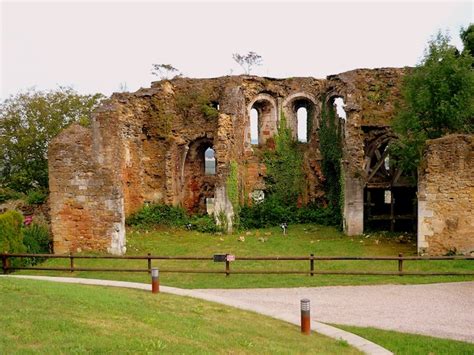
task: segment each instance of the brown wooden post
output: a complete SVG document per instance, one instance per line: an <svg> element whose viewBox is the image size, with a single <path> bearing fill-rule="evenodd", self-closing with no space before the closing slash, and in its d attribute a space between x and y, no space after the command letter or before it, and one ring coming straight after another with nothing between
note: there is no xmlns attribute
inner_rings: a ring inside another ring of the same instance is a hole
<svg viewBox="0 0 474 355"><path fill-rule="evenodd" d="M310 262L310 275L313 276L314 276L314 254L310 254L311 257Z"/></svg>
<svg viewBox="0 0 474 355"><path fill-rule="evenodd" d="M151 254L149 253L146 255L148 256L147 263L148 272L151 273L151 257L150 259Z"/></svg>
<svg viewBox="0 0 474 355"><path fill-rule="evenodd" d="M8 253L4 252L2 255L2 264L3 274L7 274L8 270L8 258L6 254Z"/></svg>
<svg viewBox="0 0 474 355"><path fill-rule="evenodd" d="M403 259L399 259L398 262L398 269L399 273L402 273L403 271ZM399 253L399 258L403 258L403 254L401 253ZM400 276L402 276L401 274Z"/></svg>
<svg viewBox="0 0 474 355"><path fill-rule="evenodd" d="M225 267L226 269L226 276L227 278L230 274L230 263L227 259L226 257Z"/></svg>
<svg viewBox="0 0 474 355"><path fill-rule="evenodd" d="M73 254L71 251L69 255L70 263L70 271L71 273L74 272L74 259Z"/></svg>

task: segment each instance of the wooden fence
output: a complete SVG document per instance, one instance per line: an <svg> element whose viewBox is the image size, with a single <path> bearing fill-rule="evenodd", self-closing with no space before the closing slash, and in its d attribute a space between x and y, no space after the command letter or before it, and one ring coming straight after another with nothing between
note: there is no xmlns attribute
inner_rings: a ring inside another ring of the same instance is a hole
<svg viewBox="0 0 474 355"><path fill-rule="evenodd" d="M1 257L3 274L16 270L45 270L58 271L125 272L151 272L152 260L169 260L222 262L224 268L220 270L216 269L174 269L160 268L160 273L193 273L224 274L228 276L232 274L304 274L313 276L318 274L327 275L395 275L440 276L444 275L455 276L463 276L474 275L474 271L464 271L460 272L450 271L445 272L437 271L403 271L404 262L443 260L474 260L472 256L405 256L401 254L392 257L380 256L375 257L337 256L316 256L312 254L308 256L290 256L240 257L227 254L219 254L211 256L157 256L149 254L142 256L119 256L107 255L103 256L89 255L66 255L11 253L2 253ZM397 271L334 270L315 270L315 263L319 261L395 261L394 266L398 266ZM231 270L231 264L243 261L308 261L308 270L271 270L267 269L259 270ZM110 268L76 267L74 262L79 259L107 259L130 260L145 260L147 268ZM24 258L59 259L69 259L69 267L21 266L13 266L10 260Z"/></svg>

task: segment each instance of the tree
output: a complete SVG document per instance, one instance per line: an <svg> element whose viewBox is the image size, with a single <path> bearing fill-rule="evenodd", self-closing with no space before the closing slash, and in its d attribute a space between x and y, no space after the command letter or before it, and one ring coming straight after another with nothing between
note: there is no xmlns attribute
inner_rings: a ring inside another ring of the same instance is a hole
<svg viewBox="0 0 474 355"><path fill-rule="evenodd" d="M86 95L80 95L71 88L61 87L57 90L45 91L38 91L31 89L14 95L0 103L0 154L2 158L0 162L0 185L9 187L17 191L25 192L33 188L47 188L48 184L47 153L48 144L62 129L74 122L78 122L84 125L89 124L89 115L99 104L104 97L102 94Z"/></svg>
<svg viewBox="0 0 474 355"><path fill-rule="evenodd" d="M178 76L182 76L178 69L174 67L170 64L152 64L152 74L159 77L161 81L162 80L169 79L173 73L177 73L173 76L175 77Z"/></svg>
<svg viewBox="0 0 474 355"><path fill-rule="evenodd" d="M397 110L393 126L400 139L392 145L392 151L397 163L405 172L410 171L418 167L426 140L437 138L450 133L472 133L474 129L474 73L472 69L473 57L466 51L461 54L455 47L449 44L450 37L440 33L430 41L423 59L404 79L402 87L402 101Z"/></svg>
<svg viewBox="0 0 474 355"><path fill-rule="evenodd" d="M460 36L464 46L464 51L467 51L470 55L474 57L474 24L470 24L466 29L462 28L460 34Z"/></svg>
<svg viewBox="0 0 474 355"><path fill-rule="evenodd" d="M246 54L247 55L243 55L236 53L235 52L232 56L235 62L236 62L242 67L246 75L250 74L254 66L260 66L262 63L262 57L258 54L255 52L251 51Z"/></svg>

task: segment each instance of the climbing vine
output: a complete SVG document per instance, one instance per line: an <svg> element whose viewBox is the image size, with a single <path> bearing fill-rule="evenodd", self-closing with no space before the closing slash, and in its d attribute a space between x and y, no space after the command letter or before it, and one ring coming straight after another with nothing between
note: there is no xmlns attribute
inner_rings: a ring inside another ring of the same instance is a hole
<svg viewBox="0 0 474 355"><path fill-rule="evenodd" d="M275 137L275 150L265 152L264 159L267 170L266 182L267 190L270 196L275 202L285 206L296 205L298 198L302 192L304 175L302 162L303 160L302 153L298 146L298 144L293 138L291 129L287 127L286 118L282 112L277 135Z"/></svg>
<svg viewBox="0 0 474 355"><path fill-rule="evenodd" d="M327 105L326 98L324 95L322 98L322 105L321 124L319 136L320 136L320 149L322 156L322 169L325 179L324 186L329 206L333 211L335 223L340 224L342 220L341 212L342 208L343 198L341 167L342 150L340 125L337 123L338 119L333 105Z"/></svg>
<svg viewBox="0 0 474 355"><path fill-rule="evenodd" d="M233 224L238 224L238 218L240 210L239 196L238 175L238 165L236 161L232 160L230 163L230 167L229 174L227 178L226 183L227 194L229 199L232 204L234 212L235 219Z"/></svg>

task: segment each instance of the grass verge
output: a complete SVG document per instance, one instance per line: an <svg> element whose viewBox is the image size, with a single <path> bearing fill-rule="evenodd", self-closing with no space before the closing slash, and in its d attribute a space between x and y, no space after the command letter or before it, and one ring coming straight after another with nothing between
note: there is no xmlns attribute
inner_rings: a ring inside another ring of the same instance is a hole
<svg viewBox="0 0 474 355"><path fill-rule="evenodd" d="M253 313L190 298L164 294L155 295L144 291L93 286L56 284L51 282L0 278L0 311L2 322L0 329L0 353L148 353L152 352L183 353L310 353L334 354L355 354L360 352L344 343L316 334L309 337L301 335L297 326Z"/></svg>
<svg viewBox="0 0 474 355"><path fill-rule="evenodd" d="M474 354L474 344L470 343L415 334L410 334L393 331L383 330L375 328L370 328L341 325L334 325L334 326L358 335L363 337L382 346L396 354L430 354L434 355L443 354L463 354L470 355Z"/></svg>
<svg viewBox="0 0 474 355"><path fill-rule="evenodd" d="M416 246L413 241L405 239L401 242L397 235L373 234L356 237L348 237L333 228L313 225L291 225L287 235L283 236L278 227L251 231L230 235L215 235L169 228L161 228L153 230L128 229L127 254L132 255L186 255L211 256L216 253L228 253L240 256L300 256L313 254L323 256L398 256L399 252L407 256L416 254ZM364 276L342 275L316 275L312 277L305 275L231 275L227 277L222 274L189 274L161 273L161 282L167 285L186 288L238 288L261 287L283 287L374 284L408 284L465 281L474 280L474 276ZM398 261L315 261L316 270L398 271ZM403 266L406 271L474 271L474 261L456 261L406 261ZM236 261L231 264L231 270L309 270L309 261ZM45 272L30 271L22 273L40 274L146 282L150 282L149 276L145 273L101 272ZM153 262L153 266L160 268L205 269L224 270L224 263L214 263L210 261L172 261L160 260ZM146 268L146 260L77 260L75 267L101 267ZM42 265L69 267L69 259L51 259Z"/></svg>

